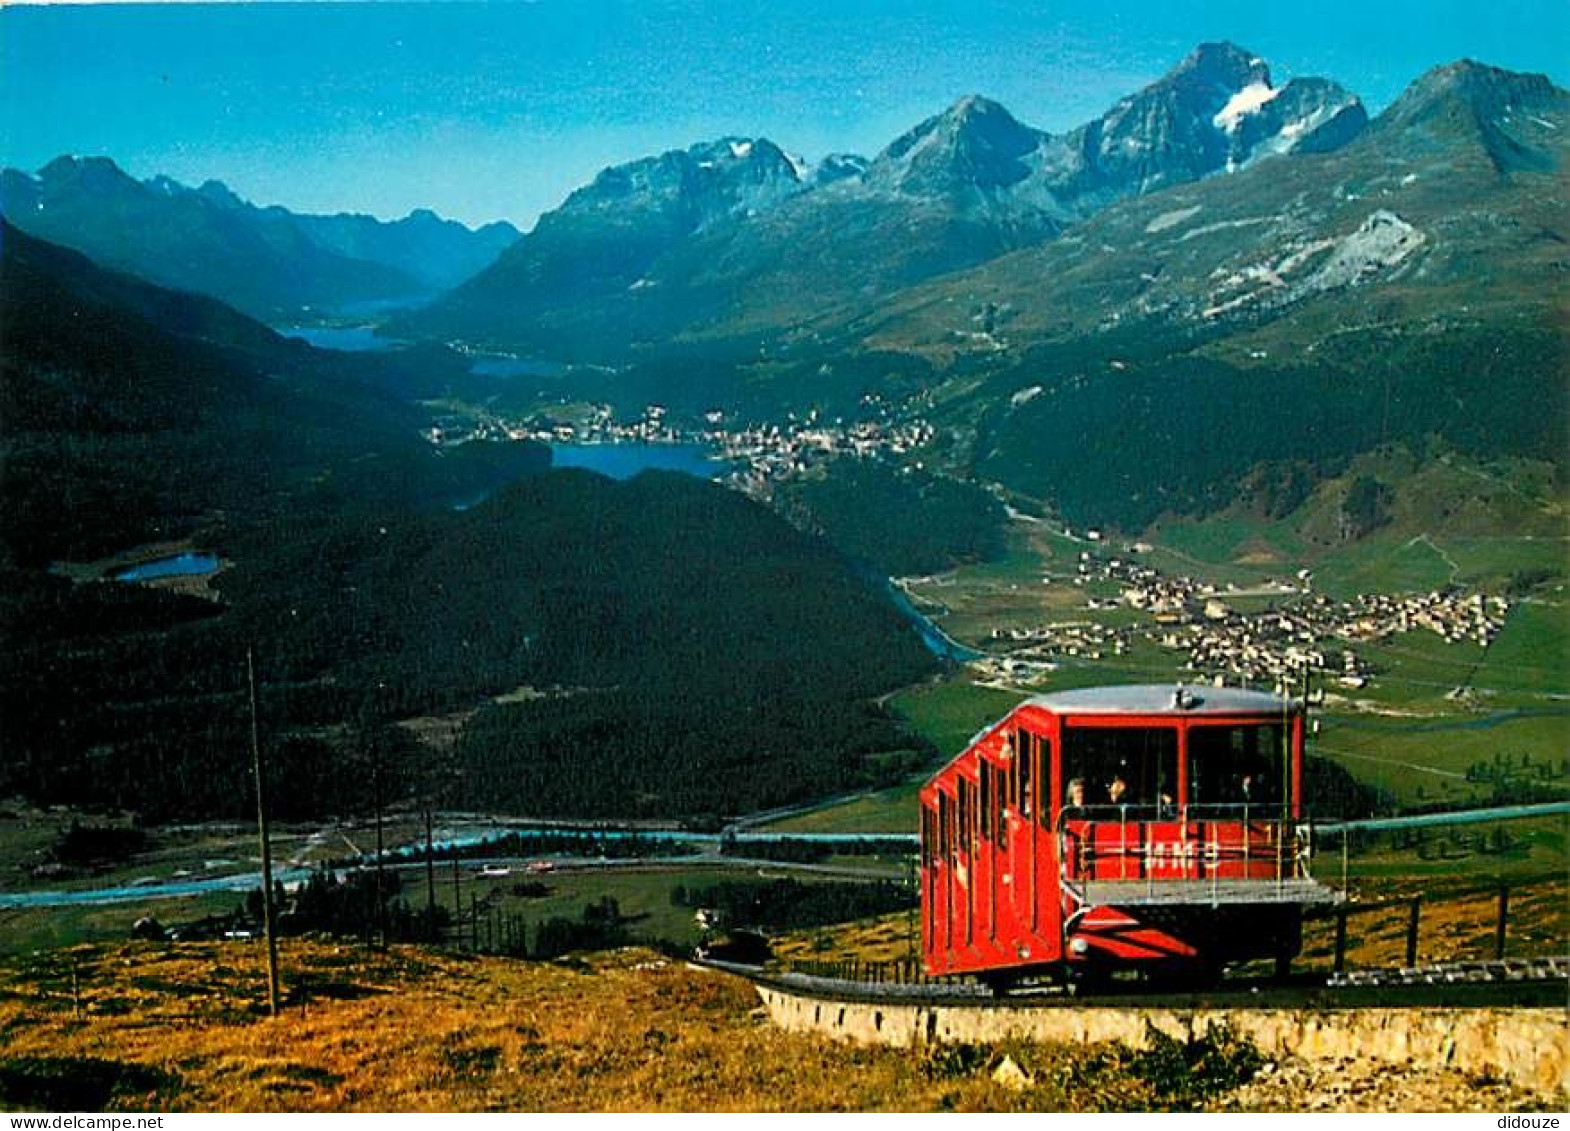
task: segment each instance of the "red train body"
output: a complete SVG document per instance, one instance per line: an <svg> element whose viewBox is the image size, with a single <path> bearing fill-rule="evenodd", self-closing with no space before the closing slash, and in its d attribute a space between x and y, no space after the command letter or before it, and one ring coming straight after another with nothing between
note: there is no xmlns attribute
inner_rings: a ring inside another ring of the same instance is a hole
<svg viewBox="0 0 1570 1131"><path fill-rule="evenodd" d="M1282 969L1300 949L1303 908L1336 898L1307 874L1311 846L1302 813L1303 709L1294 701L1258 692L1163 685L1104 688L1050 694L1027 701L981 734L921 791L921 891L924 965L933 974L971 973L1001 984L1025 974L1096 975L1123 968L1215 975L1229 962L1273 957Z"/></svg>

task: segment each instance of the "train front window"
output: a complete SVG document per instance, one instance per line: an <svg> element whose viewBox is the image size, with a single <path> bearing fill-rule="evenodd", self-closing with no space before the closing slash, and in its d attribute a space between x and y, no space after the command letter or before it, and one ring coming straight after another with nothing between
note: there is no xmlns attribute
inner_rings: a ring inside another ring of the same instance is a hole
<svg viewBox="0 0 1570 1131"><path fill-rule="evenodd" d="M1221 726L1196 725L1188 733L1189 804L1252 804L1275 805L1280 803L1287 793L1284 777L1286 728L1279 723Z"/></svg>
<svg viewBox="0 0 1570 1131"><path fill-rule="evenodd" d="M1085 804L1091 807L1109 805L1153 807L1171 806L1175 801L1177 774L1177 729L1170 727L1108 727L1066 726L1062 737L1064 783L1083 782Z"/></svg>

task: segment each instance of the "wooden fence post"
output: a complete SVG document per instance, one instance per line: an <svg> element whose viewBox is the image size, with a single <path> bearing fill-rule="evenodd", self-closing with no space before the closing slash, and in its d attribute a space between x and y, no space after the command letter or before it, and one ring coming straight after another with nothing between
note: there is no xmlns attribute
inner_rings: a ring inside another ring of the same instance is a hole
<svg viewBox="0 0 1570 1131"><path fill-rule="evenodd" d="M1339 974L1345 970L1345 956L1347 940L1347 929L1348 911L1346 907L1337 907L1334 949L1334 972Z"/></svg>
<svg viewBox="0 0 1570 1131"><path fill-rule="evenodd" d="M1509 902L1509 886L1501 885L1499 891L1498 911L1495 944L1495 960L1503 960L1505 956Z"/></svg>
<svg viewBox="0 0 1570 1131"><path fill-rule="evenodd" d="M1417 957L1419 928L1422 900L1422 896L1416 896L1411 899L1406 939L1406 958L1405 965L1410 968L1416 965Z"/></svg>

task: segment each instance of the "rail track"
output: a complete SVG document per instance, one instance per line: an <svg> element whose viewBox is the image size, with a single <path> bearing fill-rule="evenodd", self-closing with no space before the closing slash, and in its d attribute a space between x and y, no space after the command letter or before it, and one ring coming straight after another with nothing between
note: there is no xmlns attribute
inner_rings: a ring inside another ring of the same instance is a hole
<svg viewBox="0 0 1570 1131"><path fill-rule="evenodd" d="M1050 983L1024 983L1002 994L978 982L954 980L867 980L756 966L705 958L693 960L701 967L744 978L755 986L834 1004L896 1004L937 1007L952 1006L997 1010L1105 1007L1183 1009L1323 1009L1416 1006L1428 1007L1563 1006L1570 994L1570 957L1444 963L1325 974L1300 974L1284 980L1236 978L1211 987L1160 987L1137 981L1107 983L1091 991Z"/></svg>
<svg viewBox="0 0 1570 1131"><path fill-rule="evenodd" d="M1342 1063L1346 1058L1491 1075L1556 1096L1570 1086L1570 1049L1563 1040L1566 1001L1570 993L1570 957L1529 961L1467 962L1335 974L1303 974L1287 980L1230 978L1216 987L1158 989L1145 981L1116 981L1092 993L1068 993L1062 986L1029 986L999 998L981 983L935 980L866 980L708 960L702 966L748 980L773 1024L784 1030L862 1044L901 1048L947 1044L993 1045L1014 1038L1047 1043L1119 1042L1131 1048L1148 1047L1154 1031L1180 1041L1204 1036L1218 1024L1251 1041L1269 1058Z"/></svg>

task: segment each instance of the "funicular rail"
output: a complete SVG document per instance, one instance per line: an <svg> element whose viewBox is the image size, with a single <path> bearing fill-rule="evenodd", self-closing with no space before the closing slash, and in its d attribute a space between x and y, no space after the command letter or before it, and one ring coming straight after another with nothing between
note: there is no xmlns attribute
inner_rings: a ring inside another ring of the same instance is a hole
<svg viewBox="0 0 1570 1131"><path fill-rule="evenodd" d="M1004 991L966 978L934 978L910 981L870 978L867 964L857 964L863 977L851 977L853 964L845 964L840 975L754 966L700 958L693 964L743 978L761 988L770 988L834 1004L917 1003L1001 1010L1044 1007L1079 1008L1098 1003L1197 1008L1245 1004L1282 1008L1357 1007L1368 1004L1368 990L1403 991L1427 1005L1440 1004L1433 991L1449 986L1466 995L1468 1004L1487 1002L1503 1005L1561 1004L1570 988L1570 956L1494 961L1463 961L1356 971L1350 974L1320 973L1296 975L1286 981L1247 979L1219 986L1154 988L1138 981L1105 983L1091 992L1071 986L1029 983ZM1399 1004L1400 998L1385 998L1385 1004Z"/></svg>

